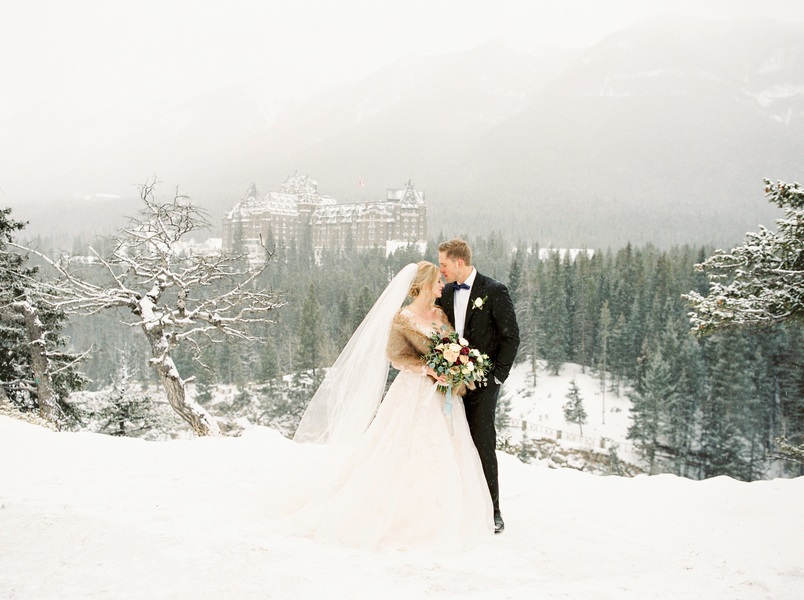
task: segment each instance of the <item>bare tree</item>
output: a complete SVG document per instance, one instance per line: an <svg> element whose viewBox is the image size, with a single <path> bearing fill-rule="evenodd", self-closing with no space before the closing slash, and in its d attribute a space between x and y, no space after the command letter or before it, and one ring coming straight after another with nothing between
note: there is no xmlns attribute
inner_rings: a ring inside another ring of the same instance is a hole
<svg viewBox="0 0 804 600"><path fill-rule="evenodd" d="M210 228L206 213L177 192L171 202L159 203L154 196L155 182L141 186L140 196L144 206L139 215L113 237L109 256L102 256L93 249L90 261L81 261L67 255L55 261L37 252L57 273L56 279L42 295L48 305L71 314L92 315L104 310L119 308L127 309L130 319L126 324L143 332L151 348L150 364L156 371L172 408L200 435L217 435L219 430L215 419L187 394L187 381L181 377L171 354L183 343L193 349L193 358L200 363L201 344L220 342L212 334L218 333L257 343L263 341L249 332L253 324L269 322L268 313L281 305L276 295L258 290L257 279L269 262L252 267L244 257L217 253L207 256L182 253L181 242L191 232Z"/></svg>

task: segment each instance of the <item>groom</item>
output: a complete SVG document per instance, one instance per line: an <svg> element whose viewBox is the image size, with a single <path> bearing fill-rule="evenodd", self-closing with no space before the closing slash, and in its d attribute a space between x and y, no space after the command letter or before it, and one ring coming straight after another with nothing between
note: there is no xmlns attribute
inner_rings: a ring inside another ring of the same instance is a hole
<svg viewBox="0 0 804 600"><path fill-rule="evenodd" d="M503 532L504 525L499 506L499 491L496 446L495 412L500 386L509 375L519 344L519 333L514 307L506 286L477 272L472 265L472 253L468 244L459 238L438 244L440 269L447 283L437 303L442 307L458 334L468 340L470 346L488 355L493 364L493 372L488 375L488 384L469 391L464 399L467 419L472 437L480 458L489 489L494 509L495 533Z"/></svg>

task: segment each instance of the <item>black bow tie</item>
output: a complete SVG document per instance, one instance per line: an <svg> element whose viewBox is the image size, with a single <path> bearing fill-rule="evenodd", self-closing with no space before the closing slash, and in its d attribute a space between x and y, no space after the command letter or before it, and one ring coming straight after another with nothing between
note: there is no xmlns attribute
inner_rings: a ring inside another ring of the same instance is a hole
<svg viewBox="0 0 804 600"><path fill-rule="evenodd" d="M470 286L465 283L460 283L455 282L451 283L452 288L457 291L457 290L464 289L469 290Z"/></svg>

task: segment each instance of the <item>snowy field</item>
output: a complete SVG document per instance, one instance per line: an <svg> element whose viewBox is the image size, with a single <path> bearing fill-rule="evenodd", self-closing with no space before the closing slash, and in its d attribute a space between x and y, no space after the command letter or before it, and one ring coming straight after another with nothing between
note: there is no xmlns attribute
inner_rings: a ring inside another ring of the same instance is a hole
<svg viewBox="0 0 804 600"><path fill-rule="evenodd" d="M629 411L631 403L623 391L619 396L606 389L605 394L600 389L600 379L593 375L590 369L574 363L565 363L556 376L546 373L543 362L539 361L535 388L529 363L520 363L514 366L503 388L503 397L511 401L510 418L516 422L525 420L531 437L547 436L554 438L556 431L561 431L563 441L574 440L586 445L597 444L602 437L624 446L631 446L626 437L630 420ZM570 424L565 421L563 408L573 379L576 383L587 417L587 423L581 428L576 424ZM516 440L516 428L511 428L510 435Z"/></svg>
<svg viewBox="0 0 804 600"><path fill-rule="evenodd" d="M502 495L507 531L458 556L393 550L374 553L328 546L314 541L271 533L263 508L271 497L284 492L273 485L277 465L291 466L307 451L268 429L255 426L241 437L154 442L86 433L57 433L5 417L0 419L0 598L18 600L75 599L290 599L353 598L658 600L665 599L753 599L794 600L804 597L804 523L799 512L804 500L804 478L747 483L721 478L698 482L668 476L626 478L594 476L571 470L521 464L516 458L500 454Z"/></svg>

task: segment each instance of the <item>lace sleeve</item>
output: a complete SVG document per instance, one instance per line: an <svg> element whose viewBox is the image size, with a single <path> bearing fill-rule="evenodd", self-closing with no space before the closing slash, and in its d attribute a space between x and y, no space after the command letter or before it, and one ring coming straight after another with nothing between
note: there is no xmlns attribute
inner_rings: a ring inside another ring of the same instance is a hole
<svg viewBox="0 0 804 600"><path fill-rule="evenodd" d="M404 371L414 373L423 376L427 376L427 366L421 362L417 363L409 362L403 362L391 361L391 366L400 371Z"/></svg>

